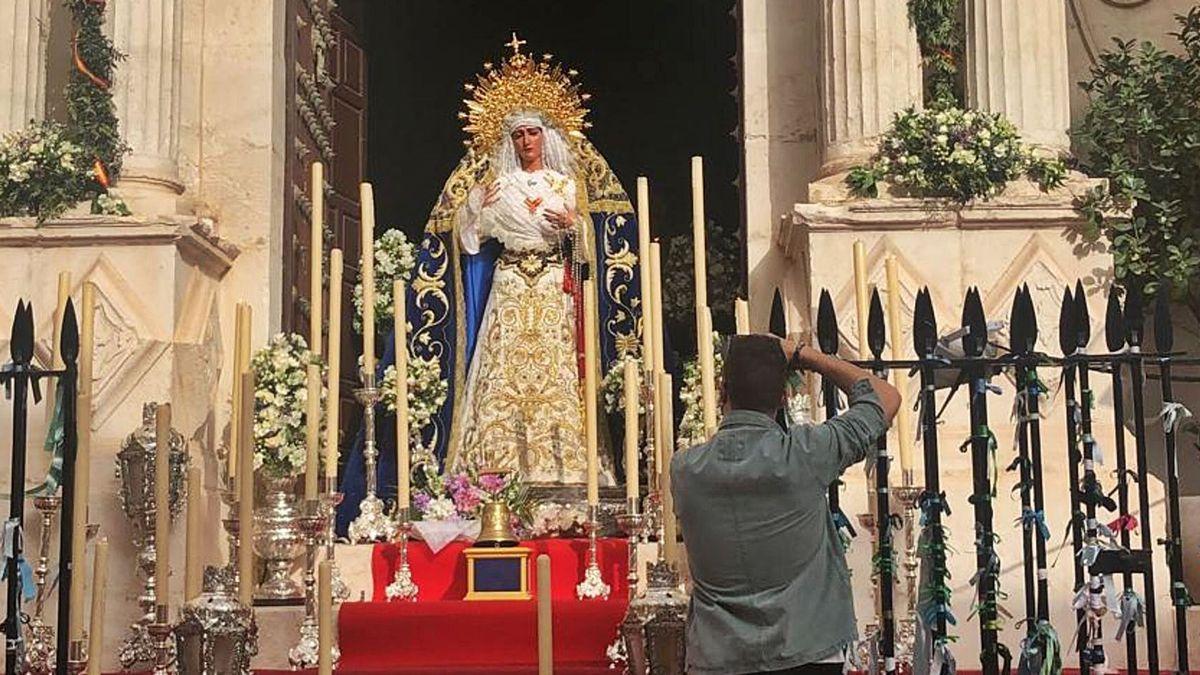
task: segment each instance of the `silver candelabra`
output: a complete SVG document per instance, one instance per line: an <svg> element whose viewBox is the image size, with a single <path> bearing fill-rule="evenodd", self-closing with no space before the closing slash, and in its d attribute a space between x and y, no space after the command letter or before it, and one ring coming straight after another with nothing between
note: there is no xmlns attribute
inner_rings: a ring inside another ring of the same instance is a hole
<svg viewBox="0 0 1200 675"><path fill-rule="evenodd" d="M317 603L316 574L317 552L321 544L327 528L328 520L325 510L317 499L305 504L305 510L299 521L299 527L306 544L306 558L304 582L305 590L305 616L301 624L299 641L288 653L289 662L294 669L312 668L318 665L320 653L319 630L317 616ZM335 664L340 658L340 650L334 645L332 649L332 659Z"/></svg>
<svg viewBox="0 0 1200 675"><path fill-rule="evenodd" d="M577 598L582 599L594 599L598 598L607 599L611 591L611 586L604 581L598 563L598 531L600 527L598 520L598 505L589 503L587 510L588 517L585 526L588 536L588 560L583 579L577 586Z"/></svg>
<svg viewBox="0 0 1200 675"><path fill-rule="evenodd" d="M393 580L385 589L387 600L395 600L416 601L420 589L414 580L408 560L408 543L412 528L410 516L410 510L408 506L397 507L397 516L399 536L399 553L400 559Z"/></svg>
<svg viewBox="0 0 1200 675"><path fill-rule="evenodd" d="M381 398L381 391L377 388L375 372L361 372L363 387L355 390L355 397L364 408L364 456L366 480L366 493L359 506L361 513L349 524L348 533L351 543L365 543L389 540L395 535L395 523L386 515L384 503L377 495L377 464L378 450L376 442L375 415L375 406Z"/></svg>
<svg viewBox="0 0 1200 675"><path fill-rule="evenodd" d="M24 654L25 671L31 675L48 675L54 671L55 661L55 629L43 621L43 614L53 526L55 515L61 504L61 497L54 494L34 498L34 506L41 515L41 528L38 563L34 570L36 590L34 613L28 624L28 634Z"/></svg>

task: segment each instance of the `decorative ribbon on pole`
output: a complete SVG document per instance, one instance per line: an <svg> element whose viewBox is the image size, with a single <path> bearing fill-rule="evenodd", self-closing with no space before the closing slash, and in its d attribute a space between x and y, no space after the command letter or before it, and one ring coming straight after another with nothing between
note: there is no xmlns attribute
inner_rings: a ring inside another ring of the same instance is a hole
<svg viewBox="0 0 1200 675"><path fill-rule="evenodd" d="M1133 588L1128 588L1122 594L1118 610L1120 618L1119 628L1114 638L1118 641L1123 640L1127 632L1134 628L1140 628L1144 626L1145 620L1145 603Z"/></svg>
<svg viewBox="0 0 1200 675"><path fill-rule="evenodd" d="M63 444L65 440L63 397L63 387L61 381L56 385L55 408L43 447L44 451L51 454L51 458L46 477L42 484L26 492L31 495L50 495L56 492L60 483L63 465Z"/></svg>
<svg viewBox="0 0 1200 675"><path fill-rule="evenodd" d="M35 597L36 587L32 568L25 559L17 554L17 550L23 550L20 540L23 536L20 521L14 518L5 521L3 527L3 555L5 562L4 569L0 576L0 580L7 579L8 563L15 555L18 571L18 581L23 599L26 603Z"/></svg>
<svg viewBox="0 0 1200 675"><path fill-rule="evenodd" d="M1180 425L1184 420L1193 416L1190 410L1183 403L1172 401L1165 401L1158 417L1166 432L1171 433L1177 432Z"/></svg>

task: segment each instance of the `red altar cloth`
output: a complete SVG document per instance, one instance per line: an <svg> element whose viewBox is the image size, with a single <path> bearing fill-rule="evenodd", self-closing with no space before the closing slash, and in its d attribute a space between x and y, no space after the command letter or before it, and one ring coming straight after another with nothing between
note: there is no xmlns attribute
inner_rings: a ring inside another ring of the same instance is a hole
<svg viewBox="0 0 1200 675"><path fill-rule="evenodd" d="M385 588L391 581L400 556L396 544L377 544L372 556L373 602L344 602L337 617L342 658L337 671L347 673L393 673L400 674L449 673L534 674L537 666L536 605L535 601L464 601L466 586L465 543L453 543L434 555L424 542L414 541L409 544L409 565L419 589L418 602L386 602ZM531 550L530 593L537 596L536 556L544 552L551 558L555 670L566 675L608 675L606 649L615 639L627 605L628 543L622 539L601 539L598 543L598 560L604 579L612 588L609 600L578 601L575 589L586 567L587 539L545 539L520 543Z"/></svg>
<svg viewBox="0 0 1200 675"><path fill-rule="evenodd" d="M422 541L410 541L408 549L409 565L419 589L419 600L461 600L466 594L466 564L462 551L469 545L454 541L436 554ZM530 558L530 593L537 592L536 559L542 553L549 553L551 561L552 595L553 600L575 599L575 587L583 577L588 543L587 539L540 539L521 542L521 546L533 549ZM598 540L598 561L604 580L612 587L611 598L627 598L628 545L626 539L602 538ZM392 580L399 561L399 547L395 544L376 544L372 557L373 601L386 602L385 588Z"/></svg>

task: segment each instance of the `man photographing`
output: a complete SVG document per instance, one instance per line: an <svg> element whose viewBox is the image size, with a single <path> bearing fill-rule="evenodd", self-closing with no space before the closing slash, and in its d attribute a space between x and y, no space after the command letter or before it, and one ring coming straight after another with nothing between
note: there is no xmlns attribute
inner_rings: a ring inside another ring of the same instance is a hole
<svg viewBox="0 0 1200 675"><path fill-rule="evenodd" d="M849 572L827 501L827 491L847 467L864 460L890 425L900 405L900 395L892 385L851 364L820 353L796 339L781 340L768 334L731 336L722 374L723 421L711 440L674 456L670 465L675 511L681 521L693 586L687 633L688 672L694 675L765 673L841 673L844 650L857 639ZM823 423L796 425L783 431L774 419L784 401L786 376L793 369L813 370L849 395L849 410Z"/></svg>

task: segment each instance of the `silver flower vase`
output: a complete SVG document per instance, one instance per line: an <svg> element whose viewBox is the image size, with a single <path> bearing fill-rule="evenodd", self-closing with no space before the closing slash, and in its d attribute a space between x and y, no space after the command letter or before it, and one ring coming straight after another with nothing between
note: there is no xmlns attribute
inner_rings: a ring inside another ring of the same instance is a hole
<svg viewBox="0 0 1200 675"><path fill-rule="evenodd" d="M266 570L262 583L258 586L255 598L265 604L300 604L304 600L301 585L292 576L294 562L302 551L303 539L298 522L301 515L295 490L296 476L271 476L264 473L261 477L263 498L257 502L254 512L254 545L256 554L265 562Z"/></svg>

